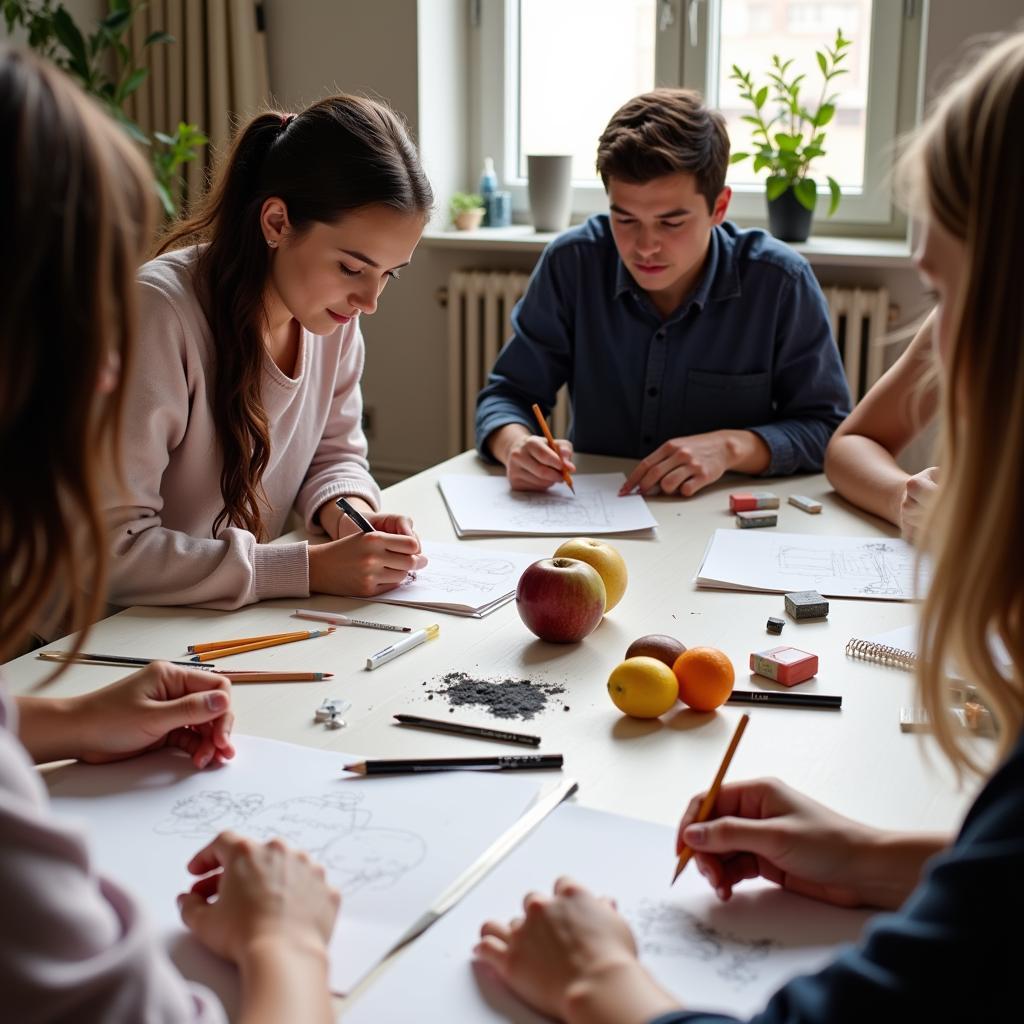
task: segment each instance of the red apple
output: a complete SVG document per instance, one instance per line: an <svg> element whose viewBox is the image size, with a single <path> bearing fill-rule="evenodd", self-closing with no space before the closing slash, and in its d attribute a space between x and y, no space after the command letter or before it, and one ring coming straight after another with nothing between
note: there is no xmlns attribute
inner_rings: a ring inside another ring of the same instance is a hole
<svg viewBox="0 0 1024 1024"><path fill-rule="evenodd" d="M601 576L591 565L573 558L555 557L540 560L530 565L523 573L517 586L516 603L519 614L526 626L542 640L560 643L578 642L590 634L602 620L606 603L606 590Z"/></svg>

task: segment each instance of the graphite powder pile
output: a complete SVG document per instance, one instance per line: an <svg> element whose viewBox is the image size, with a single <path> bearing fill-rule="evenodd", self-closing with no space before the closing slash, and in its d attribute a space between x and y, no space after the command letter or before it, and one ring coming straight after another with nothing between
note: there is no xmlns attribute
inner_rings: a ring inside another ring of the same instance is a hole
<svg viewBox="0 0 1024 1024"><path fill-rule="evenodd" d="M484 707L493 717L506 719L517 718L525 720L531 719L547 706L549 698L565 692L565 687L557 684L535 683L528 679L514 679L510 677L500 680L477 679L464 672L451 672L443 676L437 688L426 691L431 700L435 694L442 697L452 706L477 705ZM564 705L564 710L569 710L568 705Z"/></svg>

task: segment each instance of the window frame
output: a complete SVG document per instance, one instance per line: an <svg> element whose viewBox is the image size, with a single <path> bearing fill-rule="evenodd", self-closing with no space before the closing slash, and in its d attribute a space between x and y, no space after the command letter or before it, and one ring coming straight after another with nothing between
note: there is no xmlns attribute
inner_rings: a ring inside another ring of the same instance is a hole
<svg viewBox="0 0 1024 1024"><path fill-rule="evenodd" d="M875 0L872 6L870 72L868 86L865 182L860 193L845 193L836 216L828 218L828 191L820 192L816 212L816 228L831 235L901 237L907 232L907 217L895 207L889 168L897 139L910 130L920 117L921 51L926 2ZM485 156L493 156L500 186L512 193L514 218L528 222L527 181L518 174L518 100L520 64L519 0L479 0L471 5L470 64L471 128L468 158L470 179L474 186ZM708 43L719 36L720 0L656 0L656 17L660 20L671 12L670 24L656 28L655 79L658 86L685 86L709 95L709 83L716 83L718 47ZM767 219L763 185L735 187L728 217L745 225L763 226ZM607 210L606 196L599 182L573 181L573 221Z"/></svg>

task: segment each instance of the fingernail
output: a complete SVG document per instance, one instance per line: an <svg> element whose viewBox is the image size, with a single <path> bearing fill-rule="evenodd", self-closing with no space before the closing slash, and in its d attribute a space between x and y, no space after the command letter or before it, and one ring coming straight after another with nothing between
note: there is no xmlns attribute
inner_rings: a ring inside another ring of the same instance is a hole
<svg viewBox="0 0 1024 1024"><path fill-rule="evenodd" d="M208 710L213 711L221 711L226 710L229 702L227 694L222 691L217 690L208 692L205 696L205 702Z"/></svg>
<svg viewBox="0 0 1024 1024"><path fill-rule="evenodd" d="M706 843L707 837L707 828L703 825L691 825L686 830L684 834L684 838L687 844L692 847L702 846Z"/></svg>
<svg viewBox="0 0 1024 1024"><path fill-rule="evenodd" d="M185 894L181 893L177 895L176 900L177 906L180 908L183 904L185 900Z"/></svg>
<svg viewBox="0 0 1024 1024"><path fill-rule="evenodd" d="M200 769L206 768L210 761L213 753L207 753L202 756L199 761L198 765Z"/></svg>

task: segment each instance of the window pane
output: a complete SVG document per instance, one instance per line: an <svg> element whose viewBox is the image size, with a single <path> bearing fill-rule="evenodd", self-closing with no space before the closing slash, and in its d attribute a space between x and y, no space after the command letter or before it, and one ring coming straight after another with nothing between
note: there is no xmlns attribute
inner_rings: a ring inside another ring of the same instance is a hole
<svg viewBox="0 0 1024 1024"><path fill-rule="evenodd" d="M598 139L612 114L629 98L653 88L655 79L655 0L520 0L519 134L518 175L525 178L527 154L573 154L573 178L591 183L598 180L595 165Z"/></svg>
<svg viewBox="0 0 1024 1024"><path fill-rule="evenodd" d="M751 152L754 127L740 117L753 112L748 103L740 98L738 85L728 77L734 64L752 75L755 85L769 85L767 74L773 53L783 60L794 58L787 75L806 73L800 100L814 111L821 95L822 78L814 52L833 41L837 27L853 42L842 65L849 73L832 80L830 92L838 94L835 117L825 128L825 155L812 163L811 174L819 183L819 194L824 188L826 175L832 175L847 192L862 188L864 179L867 95L872 0L721 0L721 32L719 57L718 104L727 118L733 152ZM765 171L755 176L750 159L730 167L728 184L764 186ZM769 98L765 108L766 116L777 108Z"/></svg>

